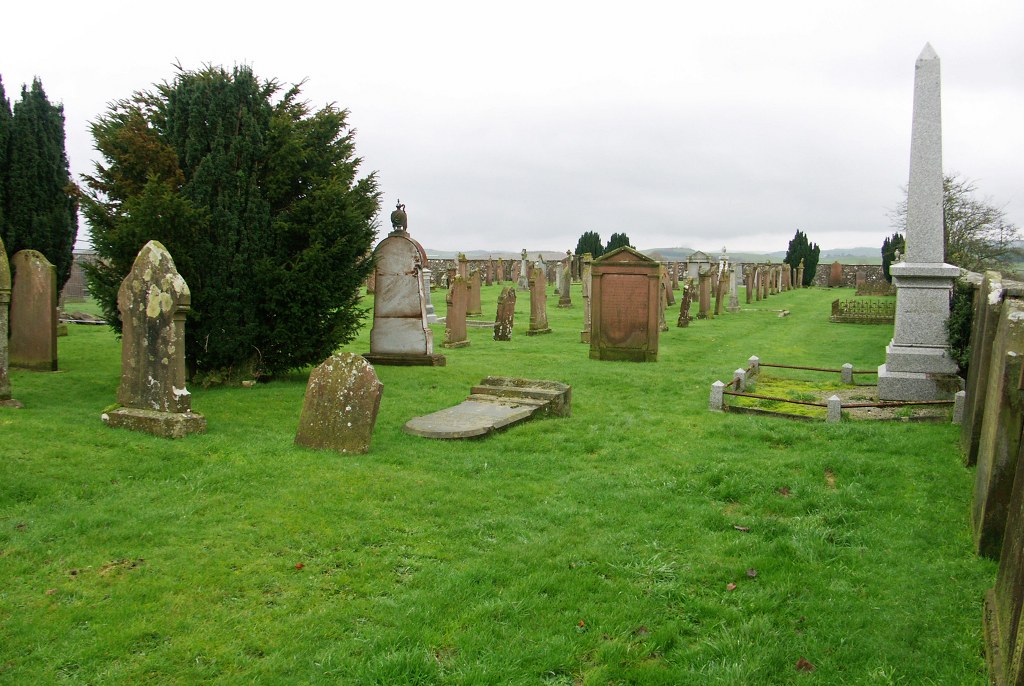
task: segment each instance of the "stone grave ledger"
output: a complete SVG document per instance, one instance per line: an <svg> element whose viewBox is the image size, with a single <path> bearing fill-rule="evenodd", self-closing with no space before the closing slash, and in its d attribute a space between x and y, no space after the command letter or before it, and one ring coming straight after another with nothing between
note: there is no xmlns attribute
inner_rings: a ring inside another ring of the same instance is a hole
<svg viewBox="0 0 1024 686"><path fill-rule="evenodd" d="M376 291L370 340L370 352L364 357L373 364L444 366L445 356L434 353L432 332L427 324L426 307L427 298L421 271L428 263L423 247L403 230L395 229L374 249Z"/></svg>
<svg viewBox="0 0 1024 686"><path fill-rule="evenodd" d="M592 266L591 303L591 319L592 325L590 358L604 360L657 361L659 328L659 315L662 297L660 267L659 263L628 247L622 247L595 260Z"/></svg>
<svg viewBox="0 0 1024 686"><path fill-rule="evenodd" d="M156 241L150 241L141 250L118 291L118 307L122 321L122 350L121 379L116 398L122 407L103 414L101 418L108 426L125 428L170 438L179 438L191 433L203 433L206 429L206 420L201 414L191 412L191 396L186 386L185 349L185 317L190 308L190 291L163 245Z"/></svg>
<svg viewBox="0 0 1024 686"><path fill-rule="evenodd" d="M11 257L10 267L14 274L10 300L8 353L10 366L39 371L56 371L58 367L57 344L57 299L55 267L37 250L20 250Z"/></svg>
<svg viewBox="0 0 1024 686"><path fill-rule="evenodd" d="M878 397L882 400L919 400L950 399L962 387L957 364L949 353L945 326L954 279L959 276L959 268L944 263L943 173L942 169L939 59L930 45L926 45L916 62L909 180L907 197L906 258L889 269L897 292L894 336L886 351L886 362L878 368Z"/></svg>
<svg viewBox="0 0 1024 686"><path fill-rule="evenodd" d="M311 372L305 395L295 440L297 445L349 454L360 454L368 452L379 408L383 387L372 366L363 357L350 353L338 353L329 358Z"/></svg>

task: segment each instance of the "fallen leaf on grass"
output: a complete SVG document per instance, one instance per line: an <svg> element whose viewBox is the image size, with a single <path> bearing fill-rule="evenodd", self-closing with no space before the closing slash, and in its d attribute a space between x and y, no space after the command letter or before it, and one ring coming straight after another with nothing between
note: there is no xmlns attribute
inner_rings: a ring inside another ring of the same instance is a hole
<svg viewBox="0 0 1024 686"><path fill-rule="evenodd" d="M738 531L743 532L749 532L751 527L747 526L737 525L733 525L733 528Z"/></svg>
<svg viewBox="0 0 1024 686"><path fill-rule="evenodd" d="M781 496L786 497L790 497L791 493L789 486L782 486L777 491Z"/></svg>
<svg viewBox="0 0 1024 686"><path fill-rule="evenodd" d="M50 588L45 591L45 594L49 596L49 595L53 595L58 592L56 588Z"/></svg>
<svg viewBox="0 0 1024 686"><path fill-rule="evenodd" d="M736 589L737 585L734 583L729 582L731 583L727 584L726 589L728 591L732 591Z"/></svg>
<svg viewBox="0 0 1024 686"><path fill-rule="evenodd" d="M641 626L634 630L634 634L640 636L648 635L650 633L649 629L645 626L641 625Z"/></svg>
<svg viewBox="0 0 1024 686"><path fill-rule="evenodd" d="M827 485L830 489L835 490L836 486L836 478L834 473L831 469L826 469L824 473L825 480Z"/></svg>
<svg viewBox="0 0 1024 686"><path fill-rule="evenodd" d="M799 671L811 672L816 670L814 665L803 657L800 657L796 663L795 667Z"/></svg>
<svg viewBox="0 0 1024 686"><path fill-rule="evenodd" d="M300 562L295 564L295 569L300 570L301 570L304 568L304 564Z"/></svg>
<svg viewBox="0 0 1024 686"><path fill-rule="evenodd" d="M746 573L749 578L755 578L758 574L757 570L754 568L749 568Z"/></svg>

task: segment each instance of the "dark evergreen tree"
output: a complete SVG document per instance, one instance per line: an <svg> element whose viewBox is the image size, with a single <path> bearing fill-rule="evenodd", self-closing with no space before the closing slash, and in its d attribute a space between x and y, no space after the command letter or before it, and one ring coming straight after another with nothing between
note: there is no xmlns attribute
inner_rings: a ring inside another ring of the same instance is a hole
<svg viewBox="0 0 1024 686"><path fill-rule="evenodd" d="M62 288L70 275L73 249L77 231L77 201L65 149L65 135L63 107L49 102L39 79L34 79L30 89L23 86L20 99L13 107L7 146L3 195L3 217L0 227L7 250L11 254L23 249L37 249L56 267L58 288Z"/></svg>
<svg viewBox="0 0 1024 686"><path fill-rule="evenodd" d="M6 205L7 183L9 172L8 160L9 156L12 115L10 104L6 96L3 84L0 77L0 237L6 237L5 216L4 210Z"/></svg>
<svg viewBox="0 0 1024 686"><path fill-rule="evenodd" d="M796 270L802 258L804 262L803 286L809 286L813 280L820 255L820 246L810 243L805 232L797 230L794 237L789 243L784 262Z"/></svg>
<svg viewBox="0 0 1024 686"><path fill-rule="evenodd" d="M595 259L603 254L604 250L599 234L594 231L586 231L581 235L576 248L575 255L581 256L589 252Z"/></svg>
<svg viewBox="0 0 1024 686"><path fill-rule="evenodd" d="M346 112L329 105L314 112L301 100L299 85L284 91L275 80L261 82L249 67L237 67L230 73L219 67L181 72L171 81L113 104L91 127L103 160L89 177L82 207L91 224L94 244L103 261L88 271L90 286L109 320L117 323L116 292L140 248L151 238L163 242L192 292L192 311L186 329L186 360L194 379L206 382L266 376L320 362L355 335L366 312L358 307L361 285L373 267L369 255L375 237L380 198L375 173L357 179L359 164Z"/></svg>
<svg viewBox="0 0 1024 686"><path fill-rule="evenodd" d="M607 245L605 246L604 253L607 253L620 247L626 246L629 247L633 247L630 243L628 236L624 233L613 233L610 237Z"/></svg>
<svg viewBox="0 0 1024 686"><path fill-rule="evenodd" d="M890 272L890 266L895 260L895 253L898 249L901 255L905 254L905 240L902 234L898 233L894 233L891 237L887 237L884 241L881 249L883 273L886 280L891 283L892 279Z"/></svg>

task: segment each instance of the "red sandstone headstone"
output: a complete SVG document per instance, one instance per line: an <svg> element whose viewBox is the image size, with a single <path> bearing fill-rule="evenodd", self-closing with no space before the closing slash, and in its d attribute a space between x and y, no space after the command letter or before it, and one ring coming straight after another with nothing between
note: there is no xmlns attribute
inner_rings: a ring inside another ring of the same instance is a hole
<svg viewBox="0 0 1024 686"><path fill-rule="evenodd" d="M478 316L482 314L481 291L481 277L480 268L471 270L468 282L468 297L466 314L472 316Z"/></svg>
<svg viewBox="0 0 1024 686"><path fill-rule="evenodd" d="M546 291L547 283L543 267L538 264L530 269L529 280L530 307L531 313L529 329L525 332L528 336L551 333L546 312Z"/></svg>
<svg viewBox="0 0 1024 686"><path fill-rule="evenodd" d="M842 285L843 279L843 271L841 263L835 260L830 267L830 273L828 283L828 287L838 287Z"/></svg>
<svg viewBox="0 0 1024 686"><path fill-rule="evenodd" d="M33 250L22 250L11 256L10 267L14 274L10 308L9 365L39 371L56 371L58 367L57 348L57 297L55 268L40 252Z"/></svg>
<svg viewBox="0 0 1024 686"><path fill-rule="evenodd" d="M592 264L592 329L590 355L591 359L612 360L656 361L658 352L660 291L660 264L625 245L599 258Z"/></svg>
<svg viewBox="0 0 1024 686"><path fill-rule="evenodd" d="M8 325L9 305L11 297L11 278L8 260L2 239L0 239L0 406L22 407L21 403L12 398L12 391L9 379L8 368Z"/></svg>
<svg viewBox="0 0 1024 686"><path fill-rule="evenodd" d="M469 345L467 330L467 309L470 296L470 286L461 276L457 276L450 285L446 298L447 309L445 320L445 335L442 346L446 348L455 348L464 347Z"/></svg>

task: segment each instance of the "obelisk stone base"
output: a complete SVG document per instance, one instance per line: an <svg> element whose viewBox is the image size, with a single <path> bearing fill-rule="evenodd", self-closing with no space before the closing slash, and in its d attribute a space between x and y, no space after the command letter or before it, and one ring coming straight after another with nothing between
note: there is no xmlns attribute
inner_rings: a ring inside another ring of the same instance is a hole
<svg viewBox="0 0 1024 686"><path fill-rule="evenodd" d="M165 438L182 438L193 433L206 433L206 419L202 414L190 412L186 413L176 413L125 407L121 407L115 410L103 413L100 418L108 426L115 428L124 428Z"/></svg>

